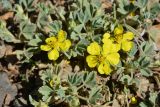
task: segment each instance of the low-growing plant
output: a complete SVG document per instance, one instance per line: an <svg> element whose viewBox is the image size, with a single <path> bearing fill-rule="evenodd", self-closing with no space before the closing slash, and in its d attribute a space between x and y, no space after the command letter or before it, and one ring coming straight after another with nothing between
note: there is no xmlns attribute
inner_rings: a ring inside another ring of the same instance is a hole
<svg viewBox="0 0 160 107"><path fill-rule="evenodd" d="M132 106L141 107L159 107L159 102L160 75L152 69L160 67L160 59L155 58L159 51L154 50L154 44L155 34L148 29L152 26L160 11L160 5L159 1L149 6L149 0L112 0L111 5L109 13L104 6L102 0L75 0L61 1L56 0L57 4L53 1L48 0L44 1L28 0L19 0L12 4L3 0L1 0L4 9L13 10L14 14L14 17L12 21L12 25L8 25L5 21L0 20L0 39L4 41L15 45L22 44L22 49L15 49L14 53L21 65L26 64L30 64L29 72L31 77L33 76L38 80L35 86L38 91L34 90L28 97L29 103L36 107L62 106L67 107L93 106L98 107L100 106L107 107L111 106L116 107L128 107ZM29 83L33 83L27 77L21 79Z"/></svg>

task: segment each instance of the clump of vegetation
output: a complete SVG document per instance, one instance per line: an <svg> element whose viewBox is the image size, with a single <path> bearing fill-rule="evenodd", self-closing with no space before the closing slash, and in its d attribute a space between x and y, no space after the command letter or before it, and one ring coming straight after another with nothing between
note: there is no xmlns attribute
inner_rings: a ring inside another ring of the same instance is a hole
<svg viewBox="0 0 160 107"><path fill-rule="evenodd" d="M2 17L0 21L0 41L7 45L13 46L12 54L16 60L12 64L18 68L18 75L16 75L13 81L22 85L22 88L17 91L23 95L17 94L17 96L11 103L11 105L18 106L27 106L44 107L61 106L68 107L93 106L97 107L101 106L106 107L158 107L160 99L160 72L160 50L156 44L156 35L159 31L150 29L152 26L160 24L157 18L160 12L160 5L159 1L153 0L154 2L150 4L150 0L114 0L110 1L96 0L70 0L66 1L60 0L9 0L10 1L2 0L0 2L2 6L2 13L11 12L12 16L6 19ZM8 55L4 54L1 58L1 62L9 64ZM106 6L110 3L110 7Z"/></svg>

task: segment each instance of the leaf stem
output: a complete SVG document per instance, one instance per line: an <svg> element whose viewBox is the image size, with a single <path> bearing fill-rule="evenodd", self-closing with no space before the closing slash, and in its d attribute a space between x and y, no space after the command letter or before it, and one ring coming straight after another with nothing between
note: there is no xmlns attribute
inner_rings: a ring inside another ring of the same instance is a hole
<svg viewBox="0 0 160 107"><path fill-rule="evenodd" d="M116 4L114 2L114 11L113 9L114 13L114 19L116 20L117 15L116 14Z"/></svg>
<svg viewBox="0 0 160 107"><path fill-rule="evenodd" d="M87 101L85 102L89 103L88 98L84 97L74 93L70 93L73 95L77 97L82 100Z"/></svg>
<svg viewBox="0 0 160 107"><path fill-rule="evenodd" d="M85 84L83 84L81 85L76 89L78 90L85 86Z"/></svg>

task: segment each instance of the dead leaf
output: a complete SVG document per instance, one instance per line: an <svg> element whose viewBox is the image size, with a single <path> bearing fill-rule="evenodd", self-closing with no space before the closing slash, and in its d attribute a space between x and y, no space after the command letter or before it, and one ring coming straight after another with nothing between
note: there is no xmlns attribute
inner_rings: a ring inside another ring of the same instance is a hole
<svg viewBox="0 0 160 107"><path fill-rule="evenodd" d="M112 107L121 107L119 103L115 98L113 101Z"/></svg>
<svg viewBox="0 0 160 107"><path fill-rule="evenodd" d="M75 65L74 70L74 72L76 72L80 71L80 69L79 65Z"/></svg>
<svg viewBox="0 0 160 107"><path fill-rule="evenodd" d="M125 105L125 94L119 94L117 97L117 99L120 103L121 105Z"/></svg>
<svg viewBox="0 0 160 107"><path fill-rule="evenodd" d="M6 50L6 48L3 41L1 41L0 44L1 45L0 48L0 58L4 57Z"/></svg>
<svg viewBox="0 0 160 107"><path fill-rule="evenodd" d="M72 73L72 68L70 64L69 65L70 62L66 60L62 60L60 64L60 68L62 70L59 72L62 72L61 77L61 78L65 80L69 77L67 76Z"/></svg>
<svg viewBox="0 0 160 107"><path fill-rule="evenodd" d="M155 37L152 38L154 38L155 42L155 50L160 50L160 24L156 25L155 25L149 28L149 30L148 30L151 35ZM155 35L152 35L153 34Z"/></svg>
<svg viewBox="0 0 160 107"><path fill-rule="evenodd" d="M148 79L144 78L145 77L140 77L139 80L140 81L138 93L139 91L140 93L143 92L147 92L149 87L149 83L150 84Z"/></svg>
<svg viewBox="0 0 160 107"><path fill-rule="evenodd" d="M8 65L8 69L9 73L13 74L14 75L18 75L19 73L19 71L18 66L14 65L13 66L10 62Z"/></svg>
<svg viewBox="0 0 160 107"><path fill-rule="evenodd" d="M13 18L14 13L12 12L8 12L4 14L5 15L0 16L0 20L8 20L9 18Z"/></svg>
<svg viewBox="0 0 160 107"><path fill-rule="evenodd" d="M110 9L108 10L112 9L112 2L111 2L108 0L101 0L102 4L102 8L106 9Z"/></svg>
<svg viewBox="0 0 160 107"><path fill-rule="evenodd" d="M0 102L0 106L5 105L5 106L9 105L10 102L14 99L17 94L17 89L15 85L12 85L10 81L9 80L7 73L3 72L0 72L0 97L1 95Z"/></svg>
<svg viewBox="0 0 160 107"><path fill-rule="evenodd" d="M13 53L13 46L9 45L6 45L6 50L5 55L7 56L8 55L12 55Z"/></svg>

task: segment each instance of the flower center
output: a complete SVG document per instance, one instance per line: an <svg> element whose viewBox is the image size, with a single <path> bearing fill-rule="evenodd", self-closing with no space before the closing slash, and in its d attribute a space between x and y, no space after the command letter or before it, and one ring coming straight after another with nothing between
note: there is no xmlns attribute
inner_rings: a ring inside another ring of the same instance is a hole
<svg viewBox="0 0 160 107"><path fill-rule="evenodd" d="M115 40L117 43L121 43L123 38L123 36L121 35L117 35L115 36Z"/></svg>
<svg viewBox="0 0 160 107"><path fill-rule="evenodd" d="M104 56L100 55L98 57L98 61L99 63L104 62L106 58Z"/></svg>

